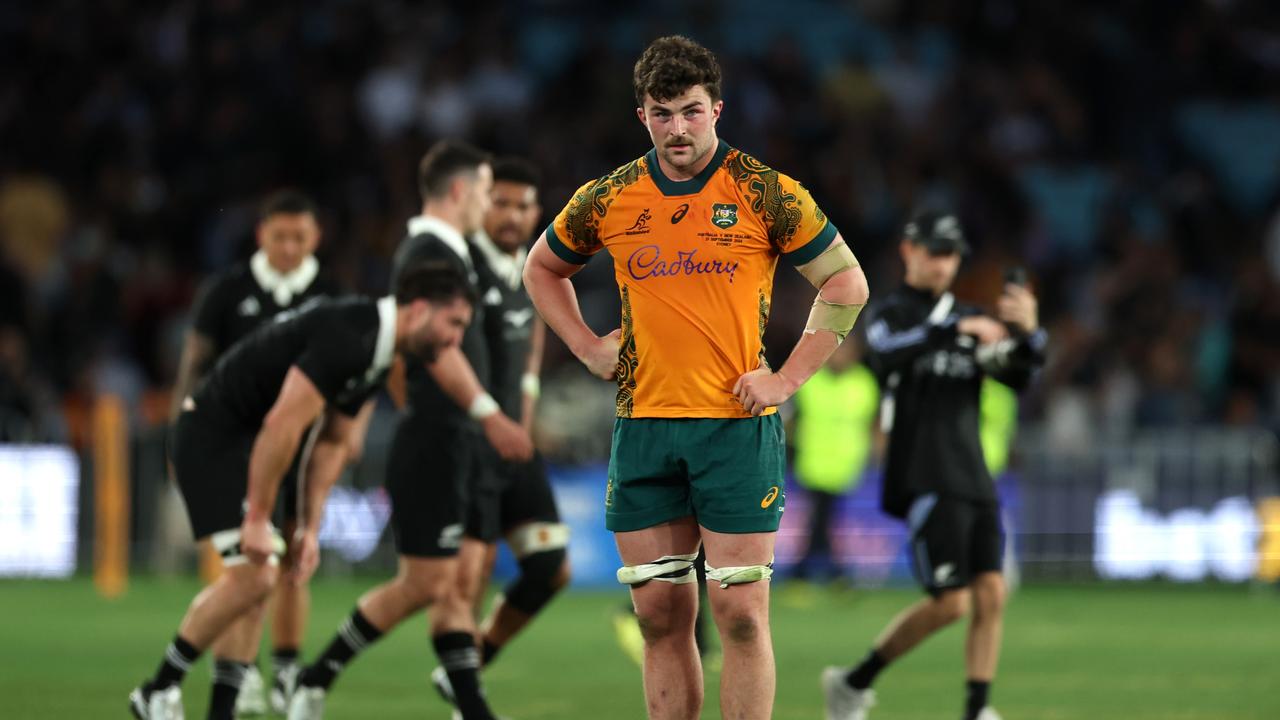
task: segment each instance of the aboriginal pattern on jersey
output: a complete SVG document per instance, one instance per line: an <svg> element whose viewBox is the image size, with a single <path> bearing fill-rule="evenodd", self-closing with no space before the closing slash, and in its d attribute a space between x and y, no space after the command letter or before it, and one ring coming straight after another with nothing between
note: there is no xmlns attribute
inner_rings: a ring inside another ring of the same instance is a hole
<svg viewBox="0 0 1280 720"><path fill-rule="evenodd" d="M763 291L758 292L759 306L759 316L758 325L760 340L760 348L759 355L760 367L769 368L768 362L766 358L764 339L767 328L770 311L770 304Z"/></svg>
<svg viewBox="0 0 1280 720"><path fill-rule="evenodd" d="M602 248L600 229L608 209L622 190L638 181L649 172L644 159L640 158L617 169L596 181L586 185L575 194L566 209L565 222L567 237L560 239L577 253L590 255Z"/></svg>
<svg viewBox="0 0 1280 720"><path fill-rule="evenodd" d="M621 290L622 314L621 320L622 332L618 361L615 372L618 389L616 397L616 417L631 418L633 413L636 384L635 374L638 364L632 312L629 294L629 288L624 285Z"/></svg>
<svg viewBox="0 0 1280 720"><path fill-rule="evenodd" d="M780 180L780 174L749 155L733 149L726 157L724 167L738 186L750 200L753 213L763 217L771 244L778 248L789 247L802 224L803 214L797 195L786 190ZM820 224L825 216L818 209L815 216Z"/></svg>

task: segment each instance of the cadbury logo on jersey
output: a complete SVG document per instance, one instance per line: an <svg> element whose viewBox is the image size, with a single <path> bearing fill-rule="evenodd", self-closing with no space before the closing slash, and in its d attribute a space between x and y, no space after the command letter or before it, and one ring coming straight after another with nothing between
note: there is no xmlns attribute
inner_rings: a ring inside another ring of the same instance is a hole
<svg viewBox="0 0 1280 720"><path fill-rule="evenodd" d="M644 280L651 277L688 276L712 274L719 275L728 275L729 283L733 282L734 275L739 267L739 261L705 260L697 260L697 250L677 252L675 260L664 259L660 248L656 245L646 245L634 251L627 260L627 270L634 280Z"/></svg>

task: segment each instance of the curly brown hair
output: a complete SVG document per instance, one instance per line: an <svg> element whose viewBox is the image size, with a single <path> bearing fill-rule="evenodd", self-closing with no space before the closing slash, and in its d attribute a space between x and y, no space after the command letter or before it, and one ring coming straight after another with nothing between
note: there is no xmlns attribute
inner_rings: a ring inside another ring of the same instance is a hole
<svg viewBox="0 0 1280 720"><path fill-rule="evenodd" d="M646 95L660 102L675 98L694 86L701 85L706 89L713 103L720 100L721 69L713 53L694 41L684 36L674 35L657 39L648 46L634 66L633 82L637 103L642 106Z"/></svg>

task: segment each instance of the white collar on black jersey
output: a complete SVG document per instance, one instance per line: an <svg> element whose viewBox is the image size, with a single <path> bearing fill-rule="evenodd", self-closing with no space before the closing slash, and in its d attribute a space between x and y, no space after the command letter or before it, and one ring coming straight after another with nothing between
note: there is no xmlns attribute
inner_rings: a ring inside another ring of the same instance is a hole
<svg viewBox="0 0 1280 720"><path fill-rule="evenodd" d="M426 215L420 215L409 219L408 224L409 235L430 234L439 238L470 268L473 264L468 246L461 232L447 222L438 217Z"/></svg>
<svg viewBox="0 0 1280 720"><path fill-rule="evenodd" d="M304 258L299 267L288 273L281 273L271 266L264 251L259 250L250 258L249 267L256 281L263 290L272 294L276 304L282 307L288 307L296 295L304 293L318 275L319 265L315 257L310 255Z"/></svg>
<svg viewBox="0 0 1280 720"><path fill-rule="evenodd" d="M520 247L515 255L509 254L498 247L484 230L478 230L473 237L474 243L484 257L495 274L507 284L510 289L515 290L521 288L523 268L527 257L527 248Z"/></svg>
<svg viewBox="0 0 1280 720"><path fill-rule="evenodd" d="M377 301L377 308L379 320L379 326L372 364L367 374L370 379L390 367L393 359L396 330L397 314L397 304L394 296L384 296Z"/></svg>

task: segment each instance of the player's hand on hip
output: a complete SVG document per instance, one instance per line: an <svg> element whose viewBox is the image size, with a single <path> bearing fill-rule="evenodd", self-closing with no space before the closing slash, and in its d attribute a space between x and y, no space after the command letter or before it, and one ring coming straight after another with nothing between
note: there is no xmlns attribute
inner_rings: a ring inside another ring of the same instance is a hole
<svg viewBox="0 0 1280 720"><path fill-rule="evenodd" d="M509 462L525 462L533 457L533 444L529 432L502 412L496 412L483 419L482 425L486 438L502 459Z"/></svg>
<svg viewBox="0 0 1280 720"><path fill-rule="evenodd" d="M606 380L614 380L616 372L622 332L619 328L605 336L598 338L596 342L589 346L580 359L592 374Z"/></svg>
<svg viewBox="0 0 1280 720"><path fill-rule="evenodd" d="M741 376L735 384L733 392L743 407L754 416L759 416L769 408L782 404L790 397L794 390L789 381L782 375L762 367Z"/></svg>
<svg viewBox="0 0 1280 720"><path fill-rule="evenodd" d="M997 303L997 312L999 319L1029 334L1034 332L1038 327L1038 303L1034 295L1025 287L1009 283Z"/></svg>
<svg viewBox="0 0 1280 720"><path fill-rule="evenodd" d="M958 333L975 337L981 345L985 345L995 343L1008 337L1008 330L1002 323L986 316L968 316L960 319L957 324Z"/></svg>
<svg viewBox="0 0 1280 720"><path fill-rule="evenodd" d="M249 561L258 564L265 563L275 551L274 533L268 520L246 518L241 524L241 551Z"/></svg>
<svg viewBox="0 0 1280 720"><path fill-rule="evenodd" d="M307 583L318 566L319 556L318 529L300 528L296 531L289 549L292 556L292 565L289 575L289 580L295 585L303 585Z"/></svg>

